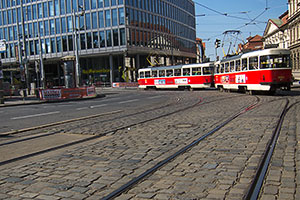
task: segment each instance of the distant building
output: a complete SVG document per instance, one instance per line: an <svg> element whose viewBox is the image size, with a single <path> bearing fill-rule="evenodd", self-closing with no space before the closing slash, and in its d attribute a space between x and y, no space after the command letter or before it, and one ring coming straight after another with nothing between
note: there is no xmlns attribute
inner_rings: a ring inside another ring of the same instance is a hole
<svg viewBox="0 0 300 200"><path fill-rule="evenodd" d="M290 39L290 43L289 48L291 51L291 56L292 64L293 74L296 79L300 79L300 0L289 0L288 3L289 3L288 20L289 31Z"/></svg>
<svg viewBox="0 0 300 200"><path fill-rule="evenodd" d="M239 46L239 50L243 52L247 52L257 50L263 49L263 45L262 36L257 35L252 37L251 36L247 38L247 43L243 44L245 45L240 44Z"/></svg>
<svg viewBox="0 0 300 200"><path fill-rule="evenodd" d="M290 37L289 38L288 15L288 11L287 11L281 15L278 19L269 19L263 35L264 47L272 47L287 48L289 47L289 43Z"/></svg>
<svg viewBox="0 0 300 200"><path fill-rule="evenodd" d="M200 63L202 63L206 61L205 50L205 43L201 40L203 39L197 38L196 37L197 51L197 61L195 62Z"/></svg>

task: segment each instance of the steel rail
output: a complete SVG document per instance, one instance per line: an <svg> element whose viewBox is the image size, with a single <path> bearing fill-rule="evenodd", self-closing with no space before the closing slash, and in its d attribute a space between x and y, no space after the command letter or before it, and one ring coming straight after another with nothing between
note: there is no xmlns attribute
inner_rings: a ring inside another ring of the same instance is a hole
<svg viewBox="0 0 300 200"><path fill-rule="evenodd" d="M109 200L114 198L125 192L141 181L148 176L149 176L162 167L177 157L181 155L196 145L209 136L213 134L238 117L248 111L254 108L259 102L260 100L257 96L256 102L249 106L248 106L232 116L204 135L197 139L191 143L185 146L170 156L163 160L158 162L158 163L135 178L131 179L131 180L120 187L101 199L102 200Z"/></svg>
<svg viewBox="0 0 300 200"><path fill-rule="evenodd" d="M281 129L284 119L288 111L291 107L291 105L288 109L289 102L288 98L287 100L286 98L286 103L283 109L277 122L276 127L273 132L271 138L266 146L266 148L262 157L258 165L258 168L255 175L254 179L253 179L247 192L243 199L246 200L254 200L258 199L262 185L263 185L264 178L267 172L268 168L270 162L277 142Z"/></svg>

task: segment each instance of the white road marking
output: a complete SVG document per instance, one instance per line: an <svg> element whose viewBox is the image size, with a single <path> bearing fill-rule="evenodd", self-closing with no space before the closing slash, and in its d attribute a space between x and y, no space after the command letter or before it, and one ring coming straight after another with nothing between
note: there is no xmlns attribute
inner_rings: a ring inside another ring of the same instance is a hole
<svg viewBox="0 0 300 200"><path fill-rule="evenodd" d="M119 102L119 104L129 103L137 101L139 101L139 99L134 99L130 100Z"/></svg>
<svg viewBox="0 0 300 200"><path fill-rule="evenodd" d="M162 96L155 96L151 97L146 98L148 99L152 99L159 98Z"/></svg>
<svg viewBox="0 0 300 200"><path fill-rule="evenodd" d="M76 110L81 110L88 109L88 107L84 107L80 108L76 108Z"/></svg>
<svg viewBox="0 0 300 200"><path fill-rule="evenodd" d="M14 120L21 119L30 118L42 116L56 114L60 113L60 111L54 111L56 112L43 113L31 115L16 117L10 119Z"/></svg>
<svg viewBox="0 0 300 200"><path fill-rule="evenodd" d="M100 104L102 105L98 105L90 106L90 108L95 108L107 106L107 104Z"/></svg>

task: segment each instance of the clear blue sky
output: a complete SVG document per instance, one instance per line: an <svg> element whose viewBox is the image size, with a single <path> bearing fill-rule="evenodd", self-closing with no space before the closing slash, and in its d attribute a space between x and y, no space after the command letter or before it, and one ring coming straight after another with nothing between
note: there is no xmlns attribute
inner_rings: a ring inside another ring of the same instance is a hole
<svg viewBox="0 0 300 200"><path fill-rule="evenodd" d="M248 41L245 39L251 36L260 35L262 36L269 19L277 18L286 11L288 10L288 0L194 0L195 4L196 14L201 16L196 17L196 31L197 37L202 39L206 44L206 56L211 58L211 60L215 60L215 51L214 44L216 39L220 39L222 44L224 41L224 49L227 54L227 52L230 41L234 44L242 43L242 41ZM238 30L242 33L238 35L238 39L236 39L237 34L232 37L227 34L225 38L223 33L228 30ZM222 48L218 48L218 54L222 58L223 54Z"/></svg>

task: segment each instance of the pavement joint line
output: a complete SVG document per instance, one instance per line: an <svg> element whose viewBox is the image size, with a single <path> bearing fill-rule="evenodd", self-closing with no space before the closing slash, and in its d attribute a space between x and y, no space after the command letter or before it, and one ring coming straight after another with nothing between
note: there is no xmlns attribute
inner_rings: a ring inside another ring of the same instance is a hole
<svg viewBox="0 0 300 200"><path fill-rule="evenodd" d="M123 110L115 110L117 111L113 111L105 113L104 113L88 116L73 119L67 120L63 120L65 121L51 123L38 126L27 128L22 129L18 130L12 131L1 133L0 132L0 137L2 137L15 134L24 132L29 131L35 130L37 129L44 128L57 125L61 125L61 124L73 122L82 120L89 119L106 115L120 113L118 112L123 112Z"/></svg>

